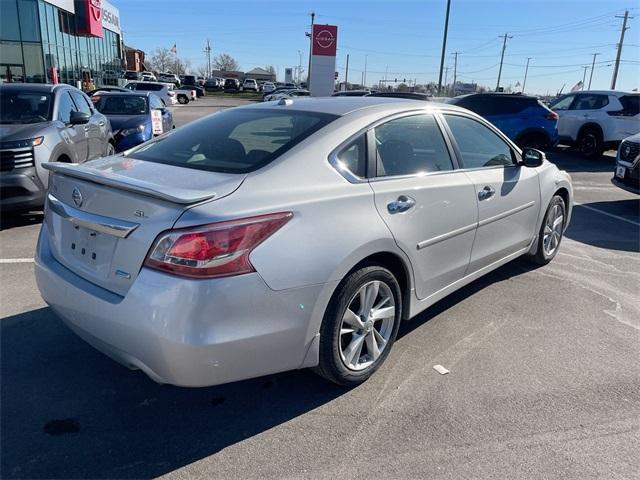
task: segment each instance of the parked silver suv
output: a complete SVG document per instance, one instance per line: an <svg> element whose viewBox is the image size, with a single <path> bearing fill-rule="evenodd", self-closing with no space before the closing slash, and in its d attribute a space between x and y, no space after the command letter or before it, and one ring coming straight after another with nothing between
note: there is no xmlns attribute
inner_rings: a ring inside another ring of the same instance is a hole
<svg viewBox="0 0 640 480"><path fill-rule="evenodd" d="M43 207L49 172L42 168L42 164L49 161L72 163L78 163L115 153L114 140L109 120L95 109L91 101L83 92L69 85L23 84L18 83L0 85L0 175L1 207L3 211Z"/></svg>

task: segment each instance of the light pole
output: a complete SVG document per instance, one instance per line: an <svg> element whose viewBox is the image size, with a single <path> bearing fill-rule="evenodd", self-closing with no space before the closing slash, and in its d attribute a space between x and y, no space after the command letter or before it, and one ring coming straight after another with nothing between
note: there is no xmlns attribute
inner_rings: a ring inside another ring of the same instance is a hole
<svg viewBox="0 0 640 480"><path fill-rule="evenodd" d="M529 63L531 59L531 57L528 57L526 66L524 78L522 86L522 92L524 95L525 91L525 88L528 71L529 65Z"/></svg>
<svg viewBox="0 0 640 480"><path fill-rule="evenodd" d="M442 87L442 79L444 64L448 28L450 9L451 0L447 0L447 5L446 12L444 33L443 40L440 65L438 87L438 94L440 94Z"/></svg>
<svg viewBox="0 0 640 480"><path fill-rule="evenodd" d="M597 56L601 54L597 53L594 53L593 56L593 60L590 75L588 87L588 91L589 90L591 89L591 85L593 74L594 69L595 65L595 61Z"/></svg>
<svg viewBox="0 0 640 480"><path fill-rule="evenodd" d="M584 89L586 78L586 73L589 68L588 66L581 66L583 67L580 67L584 69L581 90L584 91Z"/></svg>

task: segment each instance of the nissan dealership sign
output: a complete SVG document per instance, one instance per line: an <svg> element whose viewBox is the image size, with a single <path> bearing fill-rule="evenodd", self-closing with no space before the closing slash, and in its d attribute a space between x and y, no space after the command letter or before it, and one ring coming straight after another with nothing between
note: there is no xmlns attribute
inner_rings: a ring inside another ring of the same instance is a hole
<svg viewBox="0 0 640 480"><path fill-rule="evenodd" d="M312 34L312 51L310 77L310 92L311 96L329 96L333 93L335 82L335 70L337 46L337 26L333 25L320 25L314 24Z"/></svg>
<svg viewBox="0 0 640 480"><path fill-rule="evenodd" d="M77 15L78 28L80 33L84 35L102 37L102 27L121 35L121 30L119 14L119 10L106 0L79 0L75 3L74 0L44 0L47 2L70 13Z"/></svg>

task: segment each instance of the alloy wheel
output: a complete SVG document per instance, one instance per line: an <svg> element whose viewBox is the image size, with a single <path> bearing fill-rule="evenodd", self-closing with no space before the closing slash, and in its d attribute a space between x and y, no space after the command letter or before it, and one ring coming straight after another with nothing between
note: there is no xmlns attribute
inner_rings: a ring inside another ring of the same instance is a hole
<svg viewBox="0 0 640 480"><path fill-rule="evenodd" d="M358 371L363 370L375 363L386 347L392 334L395 320L395 300L390 287L384 282L376 280L367 283L361 287L351 299L343 315L340 327L339 340L339 346L341 358L344 364L348 369Z"/></svg>
<svg viewBox="0 0 640 480"><path fill-rule="evenodd" d="M555 252L560 242L562 235L564 223L564 212L562 206L558 204L555 204L548 213L545 222L543 238L543 247L545 255L550 256Z"/></svg>

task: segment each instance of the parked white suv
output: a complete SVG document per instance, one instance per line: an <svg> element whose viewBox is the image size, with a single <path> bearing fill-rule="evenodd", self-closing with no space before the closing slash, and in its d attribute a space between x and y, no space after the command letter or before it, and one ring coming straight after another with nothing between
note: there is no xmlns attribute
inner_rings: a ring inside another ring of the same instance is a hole
<svg viewBox="0 0 640 480"><path fill-rule="evenodd" d="M154 93L164 101L165 105L169 106L177 104L177 96L174 90L174 85L169 83L138 81L126 83L124 88L135 91L150 91Z"/></svg>
<svg viewBox="0 0 640 480"><path fill-rule="evenodd" d="M601 91L586 91L570 93L559 98L551 104L550 108L559 115L558 124L558 134L562 143L576 146L586 158L599 158L605 149L615 149L624 138L640 132L640 93L606 90Z"/></svg>
<svg viewBox="0 0 640 480"><path fill-rule="evenodd" d="M243 90L251 90L256 92L260 91L256 80L254 79L245 79L242 86Z"/></svg>

